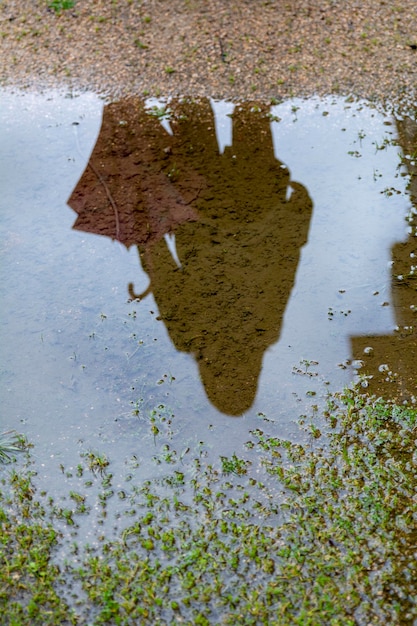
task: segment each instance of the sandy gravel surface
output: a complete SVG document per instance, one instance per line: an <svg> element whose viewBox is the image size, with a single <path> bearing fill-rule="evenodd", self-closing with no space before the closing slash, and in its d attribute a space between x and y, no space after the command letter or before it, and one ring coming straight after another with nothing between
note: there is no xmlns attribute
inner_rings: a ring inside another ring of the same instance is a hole
<svg viewBox="0 0 417 626"><path fill-rule="evenodd" d="M90 89L111 95L187 95L253 99L266 99L329 93L358 95L378 101L417 100L417 0L78 0L73 8L59 13L47 8L49 0L0 0L0 84L40 89L61 86L75 90Z"/></svg>

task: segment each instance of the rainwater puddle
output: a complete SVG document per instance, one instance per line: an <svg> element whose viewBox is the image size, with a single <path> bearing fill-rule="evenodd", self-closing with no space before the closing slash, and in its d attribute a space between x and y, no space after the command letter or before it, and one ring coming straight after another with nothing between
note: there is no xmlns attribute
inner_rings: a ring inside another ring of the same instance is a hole
<svg viewBox="0 0 417 626"><path fill-rule="evenodd" d="M416 350L415 219L409 176L416 168L417 125L409 117L397 121L365 104L338 99L289 101L270 107L204 101L175 103L128 101L108 105L92 94L75 98L0 93L1 161L2 428L23 432L35 445L34 453L50 486L59 466L74 463L80 451L95 449L105 452L116 465L133 458L143 479L158 474L158 456L170 446L186 454L204 443L217 459L242 448L250 430L267 423L270 434L299 442L305 435L296 422L301 415L314 416L329 391L340 390L358 377L378 393L409 402L416 401Z"/></svg>

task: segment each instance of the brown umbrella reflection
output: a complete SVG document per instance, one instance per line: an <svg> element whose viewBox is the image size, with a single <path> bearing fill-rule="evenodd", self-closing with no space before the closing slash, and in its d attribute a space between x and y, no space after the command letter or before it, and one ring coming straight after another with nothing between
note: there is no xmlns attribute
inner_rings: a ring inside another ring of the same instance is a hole
<svg viewBox="0 0 417 626"><path fill-rule="evenodd" d="M123 103L104 113L103 128L89 166L68 203L80 214L75 227L114 237L126 244L136 243L163 321L176 348L194 354L208 398L222 412L238 416L252 406L265 350L279 339L284 311L293 286L301 248L307 240L312 204L304 187L290 180L289 172L274 156L268 115L261 107L248 104L235 110L233 117L233 146L219 154L209 101L200 103L184 102L173 104L172 136L168 135L157 122L132 103ZM176 257L168 248L163 236L175 232ZM129 286L131 296L136 297L133 286ZM105 226L100 217L101 213L106 215ZM119 229L116 233L116 212Z"/></svg>
<svg viewBox="0 0 417 626"><path fill-rule="evenodd" d="M394 245L392 249L392 302L398 329L393 335L353 337L351 341L354 358L364 360L364 372L371 377L369 384L371 391L388 399L395 399L400 402L417 399L417 326L416 322L417 308L417 249L416 241L417 231L416 214L410 214L409 224L410 228L407 241ZM413 205L417 210L417 168L415 156L417 152L417 122L408 117L397 121L399 142L406 156L404 160L410 176L408 191Z"/></svg>
<svg viewBox="0 0 417 626"><path fill-rule="evenodd" d="M183 222L198 218L191 206L204 181L191 170L180 187L172 184L169 165L170 137L161 125L158 119L146 110L142 101L128 100L108 105L104 108L102 125L98 139L86 169L68 201L69 206L78 214L74 229L106 236L119 241L126 246L146 244L157 240Z"/></svg>

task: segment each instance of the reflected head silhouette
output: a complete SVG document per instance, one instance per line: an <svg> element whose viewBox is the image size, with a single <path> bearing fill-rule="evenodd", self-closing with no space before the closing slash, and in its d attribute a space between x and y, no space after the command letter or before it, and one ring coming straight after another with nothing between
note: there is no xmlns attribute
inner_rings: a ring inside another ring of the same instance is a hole
<svg viewBox="0 0 417 626"><path fill-rule="evenodd" d="M177 349L194 355L208 398L222 413L240 415L250 408L254 400L265 351L279 338L283 315L294 283L301 247L306 243L312 209L312 203L304 186L290 181L289 171L274 156L269 118L265 108L250 103L236 107L233 116L233 145L219 154L210 102L185 101L172 103L171 126L173 134L169 135L151 118L141 113L121 128L131 139L123 145L119 159L128 159L130 179L141 176L136 185L137 201L134 220L140 223L135 236L143 268L149 275L151 289L171 339ZM112 197L119 214L126 206L120 188L129 186L129 178L123 181L122 165L113 163L108 151L103 158L100 138L92 156L94 167L104 177L109 193L121 196L121 201ZM121 112L112 110L112 120L121 119ZM152 218L146 229L142 221L152 213ZM166 234L174 234L172 245L168 246ZM107 198L107 213L114 211ZM69 203L77 210L72 196ZM119 216L121 225L128 220ZM89 175L90 185L94 174L93 170ZM137 297L131 286L131 297ZM123 119L128 117L124 108Z"/></svg>

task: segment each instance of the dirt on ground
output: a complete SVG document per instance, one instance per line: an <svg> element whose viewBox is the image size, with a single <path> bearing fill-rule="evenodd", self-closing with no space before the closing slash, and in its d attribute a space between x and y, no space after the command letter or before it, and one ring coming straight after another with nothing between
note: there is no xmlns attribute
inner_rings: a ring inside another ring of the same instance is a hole
<svg viewBox="0 0 417 626"><path fill-rule="evenodd" d="M77 91L91 90L111 96L182 95L267 100L298 96L333 94L360 96L379 102L416 101L417 83L417 2L411 0L77 0L72 8L59 10L69 0L0 0L1 85L39 90L60 87Z"/></svg>

